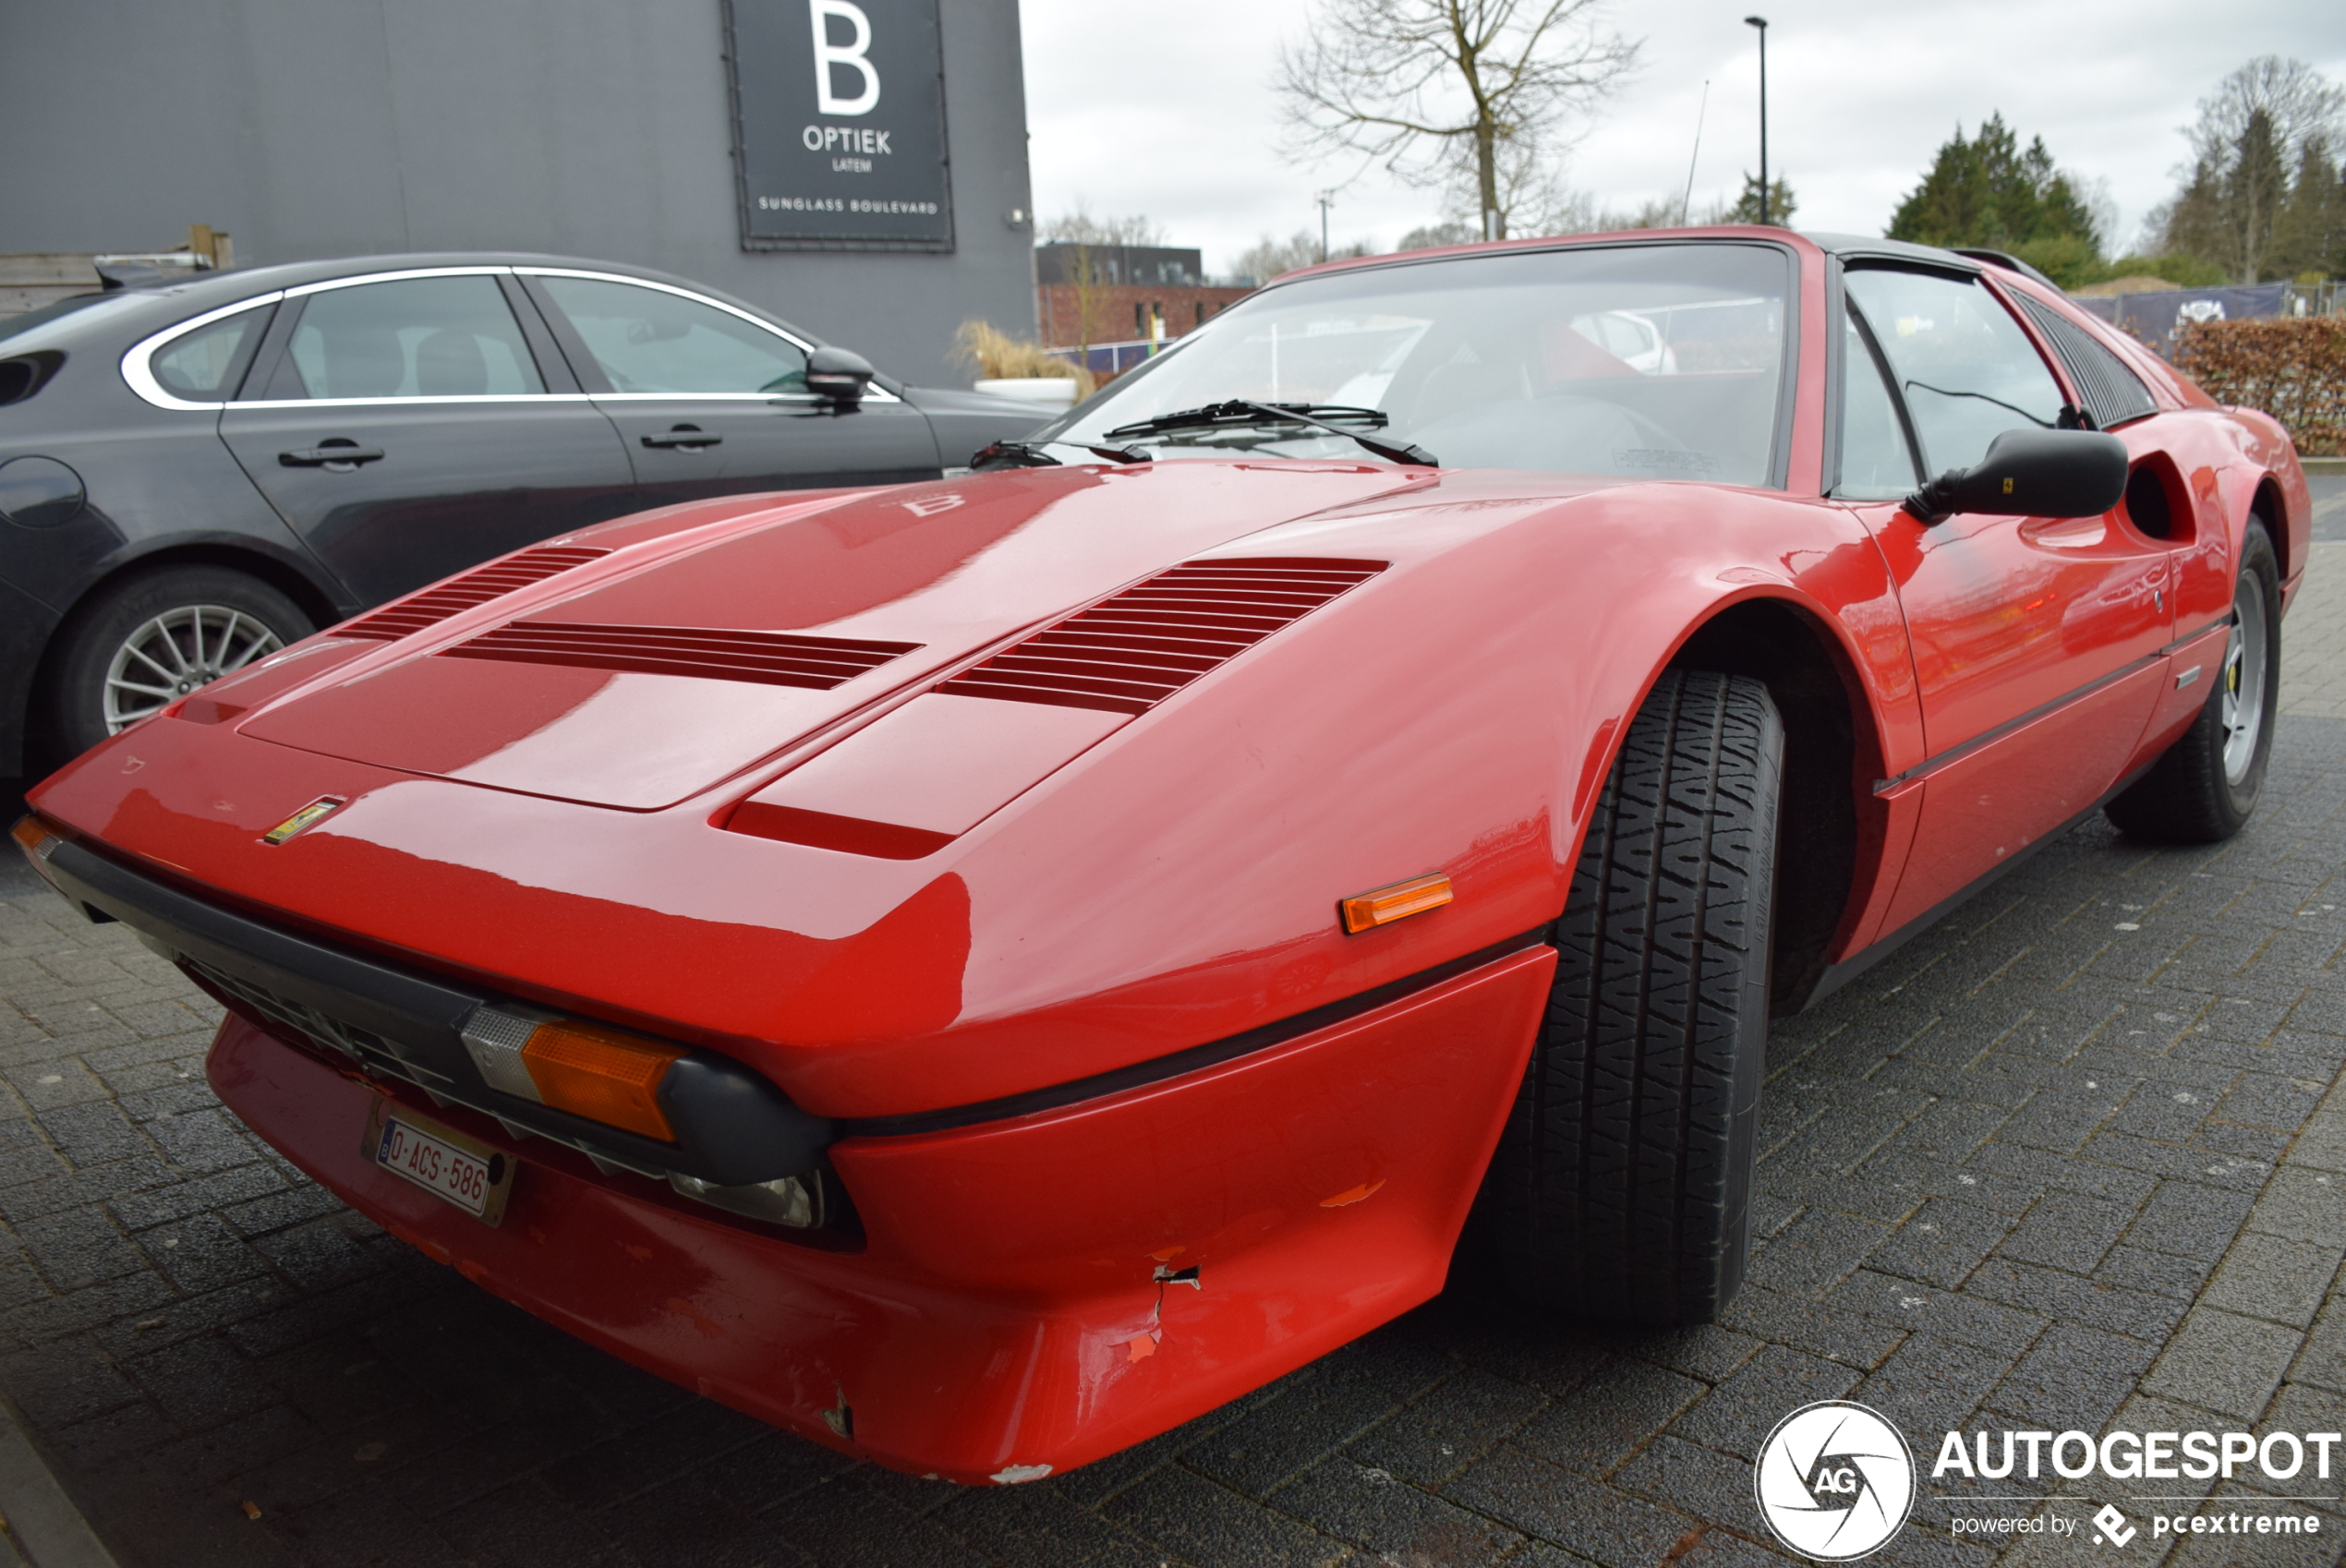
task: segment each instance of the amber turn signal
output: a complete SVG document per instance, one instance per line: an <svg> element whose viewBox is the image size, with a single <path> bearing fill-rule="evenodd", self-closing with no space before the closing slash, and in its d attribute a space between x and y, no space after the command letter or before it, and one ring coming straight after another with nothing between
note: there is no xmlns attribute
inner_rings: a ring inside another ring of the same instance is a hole
<svg viewBox="0 0 2346 1568"><path fill-rule="evenodd" d="M17 821L12 827L11 836L28 854L42 856L45 846L54 838L34 815L27 814Z"/></svg>
<svg viewBox="0 0 2346 1568"><path fill-rule="evenodd" d="M1357 934L1448 904L1454 897L1451 880L1445 874L1431 874L1343 899L1340 906L1343 926L1348 934Z"/></svg>
<svg viewBox="0 0 2346 1568"><path fill-rule="evenodd" d="M674 1141L674 1133L656 1095L659 1081L683 1053L579 1020L538 1023L521 1050L522 1062L543 1104L659 1140Z"/></svg>

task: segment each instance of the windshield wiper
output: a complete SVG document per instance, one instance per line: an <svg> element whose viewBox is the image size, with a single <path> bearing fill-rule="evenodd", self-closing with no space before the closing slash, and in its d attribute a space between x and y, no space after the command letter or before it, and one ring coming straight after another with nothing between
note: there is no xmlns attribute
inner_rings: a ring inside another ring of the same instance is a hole
<svg viewBox="0 0 2346 1568"><path fill-rule="evenodd" d="M1044 446L1056 445L1076 446L1107 461L1124 464L1152 461L1150 453L1127 448L1055 441L998 440L972 455L969 466L974 471L995 466L1018 467L1060 466L1061 461L1043 450Z"/></svg>
<svg viewBox="0 0 2346 1568"><path fill-rule="evenodd" d="M1438 466L1438 458L1412 443L1396 445L1345 428L1335 420L1347 419L1368 423L1374 429L1388 422L1383 411L1348 405L1256 402L1246 400L1230 400L1171 413L1110 429L1105 433L1111 440L1186 429L1246 428L1269 423L1297 423L1348 438L1376 454L1407 465Z"/></svg>

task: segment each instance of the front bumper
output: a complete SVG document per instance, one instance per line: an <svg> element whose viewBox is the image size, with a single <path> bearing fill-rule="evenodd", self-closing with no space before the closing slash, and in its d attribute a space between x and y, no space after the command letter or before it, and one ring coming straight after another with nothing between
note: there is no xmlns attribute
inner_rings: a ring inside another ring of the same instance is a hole
<svg viewBox="0 0 2346 1568"><path fill-rule="evenodd" d="M363 1213L486 1288L602 1349L765 1420L896 1468L971 1483L1034 1478L1104 1456L1191 1418L1329 1351L1434 1295L1522 1072L1554 964L1551 948L1525 947L1395 1001L1238 1058L1075 1105L937 1133L842 1139L828 1154L864 1226L859 1248L828 1248L701 1211L626 1172L604 1174L565 1148L512 1137L488 1117L434 1107L410 1085L369 1082L283 1043L232 1012L213 1045L209 1074L221 1098L253 1129ZM358 1148L371 1097L381 1093L453 1123L522 1164L501 1226L489 1227L365 1160Z"/></svg>

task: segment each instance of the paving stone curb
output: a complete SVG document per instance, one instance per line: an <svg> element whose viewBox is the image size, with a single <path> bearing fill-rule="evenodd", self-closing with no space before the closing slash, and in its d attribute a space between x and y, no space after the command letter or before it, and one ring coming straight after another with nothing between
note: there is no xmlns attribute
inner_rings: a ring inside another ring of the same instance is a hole
<svg viewBox="0 0 2346 1568"><path fill-rule="evenodd" d="M11 1568L23 1563L31 1568L118 1568L115 1560L30 1441L12 1405L0 1400L0 1519L5 1519L5 1562Z"/></svg>

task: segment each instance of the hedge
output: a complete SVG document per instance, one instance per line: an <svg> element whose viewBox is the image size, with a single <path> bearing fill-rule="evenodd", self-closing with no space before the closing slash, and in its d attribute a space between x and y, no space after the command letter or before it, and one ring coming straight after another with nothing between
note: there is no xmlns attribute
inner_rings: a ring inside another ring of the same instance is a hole
<svg viewBox="0 0 2346 1568"><path fill-rule="evenodd" d="M2174 365L2220 403L2255 407L2272 415L2289 429L2302 454L2346 455L2346 317L2310 317L2214 321L2186 324L2176 334Z"/></svg>

